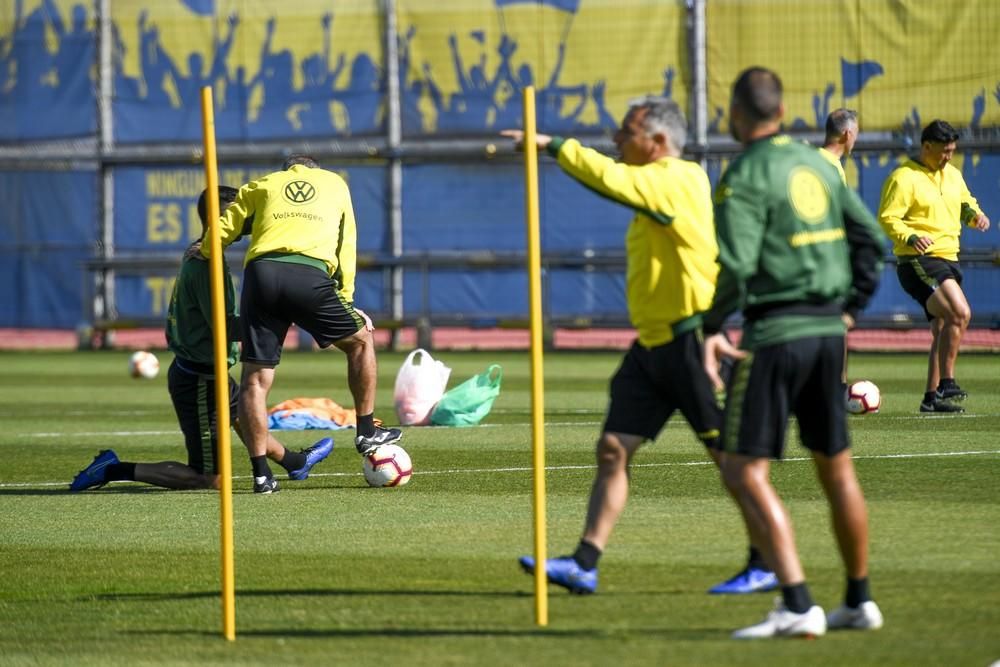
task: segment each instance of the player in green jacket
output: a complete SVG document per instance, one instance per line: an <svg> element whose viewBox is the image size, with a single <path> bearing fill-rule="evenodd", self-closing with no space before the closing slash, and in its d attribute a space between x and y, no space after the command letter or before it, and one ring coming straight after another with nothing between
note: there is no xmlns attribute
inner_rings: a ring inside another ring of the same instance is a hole
<svg viewBox="0 0 1000 667"><path fill-rule="evenodd" d="M573 140L537 134L537 147L549 152L567 174L598 194L632 209L635 214L626 233L626 301L637 337L610 383L610 403L596 449L598 469L591 493L583 535L573 555L547 559L547 579L576 593L593 593L597 587L597 563L627 502L630 462L640 446L655 439L673 413L680 410L714 461L720 460L718 449L721 411L702 365L701 316L711 303L718 269L715 260L718 252L712 220L711 190L707 174L697 163L680 158L686 142L686 120L676 103L666 98L649 97L632 104L614 138L622 159L614 160ZM745 593L773 588L778 582L752 547L750 563L740 574L710 590L715 593ZM534 572L534 559L526 555L519 560L525 571ZM503 133L521 144L524 132L509 129Z"/></svg>
<svg viewBox="0 0 1000 667"><path fill-rule="evenodd" d="M780 80L774 72L756 67L744 71L734 83L730 113L730 130L746 148L721 177L715 196L720 272L714 303L705 316L706 371L721 385L716 371L722 354L738 359L729 387L722 437L725 454L721 466L724 483L739 505L754 544L761 549L781 583L781 603L762 623L734 632L735 638L825 634L827 627L876 628L882 626L882 615L868 592L867 511L852 463L842 383L845 327L873 294L880 274L882 237L873 217L817 150L779 132L783 109ZM803 446L809 449L830 504L837 539L847 572L846 602L827 617L811 598L794 541L790 518L769 479L770 459L783 456L788 417L795 414ZM734 349L719 331L727 315L741 308L744 320L741 350Z"/></svg>

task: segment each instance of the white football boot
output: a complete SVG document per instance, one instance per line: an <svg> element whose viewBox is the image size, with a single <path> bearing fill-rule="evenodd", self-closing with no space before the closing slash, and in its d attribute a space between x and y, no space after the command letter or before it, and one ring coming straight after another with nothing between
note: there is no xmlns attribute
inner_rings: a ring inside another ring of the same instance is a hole
<svg viewBox="0 0 1000 667"><path fill-rule="evenodd" d="M843 605L832 611L827 616L827 625L829 629L847 629L876 630L882 627L884 623L883 616L877 604L873 601L869 600L854 608Z"/></svg>
<svg viewBox="0 0 1000 667"><path fill-rule="evenodd" d="M775 607L761 623L736 630L731 637L735 639L750 639L799 636L806 637L817 637L825 634L827 627L826 615L820 606L814 605L804 613L796 613L787 609L780 597L776 599Z"/></svg>

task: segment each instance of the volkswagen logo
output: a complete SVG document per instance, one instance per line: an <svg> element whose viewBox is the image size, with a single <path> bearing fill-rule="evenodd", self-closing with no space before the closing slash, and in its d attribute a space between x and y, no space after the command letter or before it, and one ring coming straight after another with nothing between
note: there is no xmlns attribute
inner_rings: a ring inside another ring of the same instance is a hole
<svg viewBox="0 0 1000 667"><path fill-rule="evenodd" d="M285 185L283 194L286 200L293 204L303 204L309 202L315 197L316 193L314 186L306 181L297 180L289 182Z"/></svg>

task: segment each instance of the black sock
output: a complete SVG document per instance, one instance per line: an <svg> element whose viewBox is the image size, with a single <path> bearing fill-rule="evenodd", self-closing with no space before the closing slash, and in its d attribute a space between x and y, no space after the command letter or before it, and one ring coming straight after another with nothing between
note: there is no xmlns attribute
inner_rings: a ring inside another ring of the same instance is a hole
<svg viewBox="0 0 1000 667"><path fill-rule="evenodd" d="M785 607L790 611L801 614L807 612L813 605L813 600L805 582L790 586L781 586L783 600Z"/></svg>
<svg viewBox="0 0 1000 667"><path fill-rule="evenodd" d="M260 456L251 456L250 459L252 467L252 472L255 477L265 477L269 478L272 477L272 473L267 462L267 458L265 454Z"/></svg>
<svg viewBox="0 0 1000 667"><path fill-rule="evenodd" d="M937 400L937 391L928 391L930 392L925 392L924 397L924 403L931 403Z"/></svg>
<svg viewBox="0 0 1000 667"><path fill-rule="evenodd" d="M286 448L282 459L278 463L287 471L291 471L300 469L304 467L306 463L306 455L300 451L293 451Z"/></svg>
<svg viewBox="0 0 1000 667"><path fill-rule="evenodd" d="M958 386L954 378L940 378L937 389L940 390L951 387Z"/></svg>
<svg viewBox="0 0 1000 667"><path fill-rule="evenodd" d="M357 427L358 435L366 437L369 437L375 434L375 426L373 413L357 416Z"/></svg>
<svg viewBox="0 0 1000 667"><path fill-rule="evenodd" d="M602 553L594 544L581 539L576 550L572 556L581 569L588 570L593 570L597 565Z"/></svg>
<svg viewBox="0 0 1000 667"><path fill-rule="evenodd" d="M121 462L108 465L105 469L105 477L106 481L135 481L135 463Z"/></svg>
<svg viewBox="0 0 1000 667"><path fill-rule="evenodd" d="M871 600L868 578L854 579L848 577L845 599L845 604L849 607L857 609L864 602Z"/></svg>
<svg viewBox="0 0 1000 667"><path fill-rule="evenodd" d="M747 564L747 570L752 568L770 571L770 569L759 550L752 545L749 548L749 554Z"/></svg>

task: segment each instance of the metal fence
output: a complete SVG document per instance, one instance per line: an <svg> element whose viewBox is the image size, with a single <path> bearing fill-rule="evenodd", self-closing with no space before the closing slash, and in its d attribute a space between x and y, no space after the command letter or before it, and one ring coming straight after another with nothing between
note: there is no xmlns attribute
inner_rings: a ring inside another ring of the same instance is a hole
<svg viewBox="0 0 1000 667"><path fill-rule="evenodd" d="M65 257L81 269L60 278L79 303L80 319L110 327L117 321L155 320L159 315L141 290L128 287L128 275L163 269L162 257L183 247L189 234L153 234L169 226L185 226L198 187L151 187L161 171L187 181L201 155L197 107L190 104L190 91L205 83L216 91L220 165L236 178L271 169L284 153L307 152L351 177L352 190L364 189L371 228L362 274L374 313L390 322L518 319L527 307L515 296L491 311L478 295L448 294L464 285L453 277L493 275L499 293L516 291L523 244L515 156L496 131L519 122L521 88L531 83L539 89L540 130L573 135L602 150L613 151L610 135L630 99L650 92L673 97L687 109L691 126L688 156L703 162L714 180L739 147L728 137L725 115L731 79L750 63L774 67L785 81L788 130L817 143L828 110L844 105L860 111L862 134L847 169L849 179L873 208L881 181L908 150L929 118L942 116L962 128L963 172L986 209L1000 221L1000 66L991 46L1000 29L1000 4L993 1L795 0L498 0L301 2L278 8L249 1L96 0L91 7L58 0L7 2L0 7L0 112L8 121L0 132L0 186L31 193L0 236L0 256L46 255L60 242L77 248ZM615 213L570 189L551 169L543 172L543 211L552 286L545 308L549 318L625 325L620 237L601 230ZM1000 322L1000 291L994 235L970 239L964 257L974 277L974 311L980 326ZM79 174L92 190L91 208L44 197L46 173ZM913 321L914 306L889 289L868 323ZM24 226L60 226L69 216L84 216L72 241L35 238ZM39 326L66 308L56 305L32 318L15 311L0 316L10 326ZM34 269L25 262L7 288L34 283ZM449 223L478 229L447 233ZM513 224L490 221L498 211Z"/></svg>

